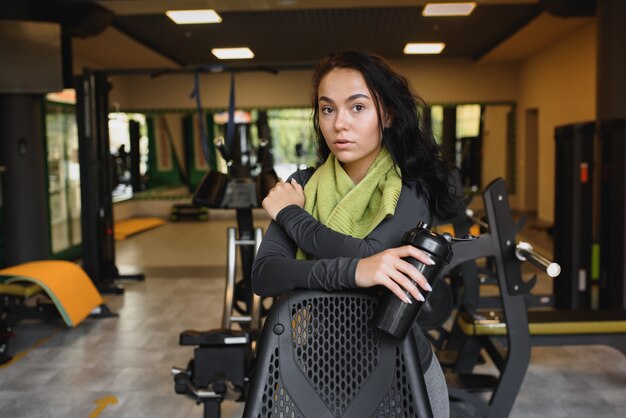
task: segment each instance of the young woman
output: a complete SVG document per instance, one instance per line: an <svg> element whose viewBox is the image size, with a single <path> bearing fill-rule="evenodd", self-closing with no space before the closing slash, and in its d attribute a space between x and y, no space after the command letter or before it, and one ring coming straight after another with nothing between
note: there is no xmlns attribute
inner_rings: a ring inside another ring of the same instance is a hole
<svg viewBox="0 0 626 418"><path fill-rule="evenodd" d="M415 299L424 300L419 289L431 290L422 273L402 258L413 257L425 263L431 262L426 255L412 246L401 246L402 235L421 221L430 223L434 216L445 217L453 202L449 190L447 170L434 140L422 127L417 106L421 102L412 92L406 79L397 73L381 58L356 51L341 51L326 57L315 68L313 79L313 120L320 160L325 162L316 170L310 169L295 172L288 181L277 185L262 203L272 220L253 264L252 280L254 291L261 296L275 296L292 289L322 289L328 291L385 286L406 303L410 303L404 292L408 291ZM425 337L421 334L416 336L430 400L435 417L448 417L449 411L446 384L440 367Z"/></svg>

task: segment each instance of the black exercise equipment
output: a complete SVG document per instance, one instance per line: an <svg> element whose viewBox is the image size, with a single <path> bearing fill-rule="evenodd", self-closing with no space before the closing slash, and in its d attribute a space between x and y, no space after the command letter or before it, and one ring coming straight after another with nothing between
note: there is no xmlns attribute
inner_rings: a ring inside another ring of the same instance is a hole
<svg viewBox="0 0 626 418"><path fill-rule="evenodd" d="M554 283L555 306L560 309L589 309L591 305L591 265L593 236L592 236L593 187L595 122L589 122L556 127L555 132L556 149L555 160L554 254L555 261L561 265L563 270L562 278Z"/></svg>
<svg viewBox="0 0 626 418"><path fill-rule="evenodd" d="M171 209L170 220L174 222L181 221L187 221L191 220L196 221L207 221L209 218L209 212L207 208L202 206L198 206L191 204L182 203L178 204L174 204Z"/></svg>
<svg viewBox="0 0 626 418"><path fill-rule="evenodd" d="M257 357L255 370L243 416L247 418L266 417L348 417L385 416L433 417L424 381L420 360L412 332L420 332L416 325L406 339L398 340L367 325L376 310L378 298L369 292L328 292L307 290L287 293L282 295L266 319Z"/></svg>
<svg viewBox="0 0 626 418"><path fill-rule="evenodd" d="M251 279L252 264L262 238L262 229L253 227L252 208L259 208L262 200L279 179L272 168L263 164L269 153L267 141L260 141L256 166L252 164L249 125L240 123L234 127L233 148L228 148L222 137L216 138L215 144L229 167L228 174L210 170L198 185L193 198L194 205L216 209L236 209L237 228L227 228L227 272L221 329L202 332L184 331L180 336L180 345L197 347L186 369L172 368L176 393L189 396L198 403L204 404L204 417L219 417L221 402L225 399L240 401L246 400L249 381L255 356L253 347L258 337L262 318L269 309L260 297L252 292ZM237 248L239 248L241 260L241 277L237 276L236 263ZM242 331L231 329L234 323L238 323Z"/></svg>
<svg viewBox="0 0 626 418"><path fill-rule="evenodd" d="M24 282L13 284L11 294L4 289L0 299L0 366L12 359L9 350L9 345L10 341L15 335L15 328L22 320L29 319L55 319L60 318L58 310L38 285L30 283Z"/></svg>
<svg viewBox="0 0 626 418"><path fill-rule="evenodd" d="M483 243L485 235L481 236L473 248L454 245L455 256L449 268L467 267L471 271L477 272L476 263L464 261L466 255L473 259L491 256L495 261L495 277L499 286L500 310L491 309L480 309L482 300L477 291L479 284L478 276L462 275L462 286L470 288L470 292L464 294L453 328L438 355L442 364L450 363L455 373L449 378L451 399L463 401L472 405L473 411L457 410L461 415L498 417L507 415L514 402L522 378L528 364L528 351L530 346L580 345L595 344L609 345L626 354L626 311L544 310L527 310L529 304L528 293L534 283L534 278L528 283L522 282L519 267L520 262L528 261L555 277L560 267L534 252L527 243L515 243L514 236L521 223L502 222L505 210L491 195L485 194L485 206L487 210L489 235L499 234L500 238L489 245L501 247L493 255ZM482 348L500 371L500 376L496 378L473 374L474 367L480 362ZM487 404L481 401L471 393L495 388ZM498 251L502 254L503 265L499 262ZM506 199L506 194L498 194L498 198ZM463 388L460 392L455 386Z"/></svg>
<svg viewBox="0 0 626 418"><path fill-rule="evenodd" d="M625 222L626 204L626 133L625 122L622 118L599 122L599 134L602 150L601 208L600 249L600 279L599 305L600 309L626 309L626 257L624 251L626 247L626 226Z"/></svg>
<svg viewBox="0 0 626 418"><path fill-rule="evenodd" d="M234 282L234 295L227 294L225 302L242 315L251 316L251 306L255 303L250 281L251 269L254 257L255 235L261 234L253 229L252 209L260 207L262 200L278 181L278 177L272 167L267 167L264 161L269 156L268 141L260 140L257 154L261 159L257 161L256 166L252 164L252 150L250 144L250 124L236 124L234 131L233 148L229 150L223 137L216 137L215 144L228 166L228 174L210 170L198 185L193 198L194 205L212 208L236 209L237 229L229 228L228 233L229 262L228 267L228 283ZM235 280L235 247L240 247L242 270L241 280ZM262 306L262 315L267 314L267 309ZM224 318L223 328L229 328L228 324ZM240 318L232 316L234 321Z"/></svg>
<svg viewBox="0 0 626 418"><path fill-rule="evenodd" d="M131 280L144 280L144 274L128 275L121 275L115 263L115 248L113 210L111 187L112 171L109 147L108 118L108 93L111 87L105 75L100 72L85 71L75 82L77 103L76 110L79 144L81 191L82 260L84 269L101 293L123 293L123 287L114 281L118 279Z"/></svg>
<svg viewBox="0 0 626 418"><path fill-rule="evenodd" d="M484 266L468 262L458 267L450 273L456 291L462 290L462 296L458 297L458 306L462 306L466 309L472 311L479 308L492 309L501 307L499 297L479 297L479 286L486 284L497 285L497 275L491 259L487 259ZM516 257L521 261L528 261L546 272L548 276L553 278L561 275L561 268L559 264L548 260L534 251L532 244L521 241L516 244ZM489 226L483 218L476 217L472 209L465 209L465 216L461 215L453 222L454 230L466 231L472 224L479 225L481 233L489 232ZM529 293L524 296L528 307L554 307L554 296L550 294L542 294L538 295ZM520 228L525 224L525 217L521 217L518 221ZM529 250L534 253L534 257L527 259L526 255ZM471 279L466 282L462 280L463 276Z"/></svg>
<svg viewBox="0 0 626 418"><path fill-rule="evenodd" d="M261 416L324 417L398 416L433 417L414 334L421 332L415 320L426 305L415 301L410 305L401 306L398 298L385 289L374 288L340 292L327 292L316 290L291 291L281 296L265 322L244 414L248 418ZM449 234L439 235L428 229L428 225L420 222L416 227L406 232L401 242L420 248L437 262L434 266L411 260L434 287L441 270L452 256L451 241L455 240ZM473 236L458 241L473 241Z"/></svg>
<svg viewBox="0 0 626 418"><path fill-rule="evenodd" d="M45 145L43 127L43 95L30 94L0 94L0 163L5 169L1 177L3 198L1 234L5 243L3 250L4 265L9 266L35 260L50 258L50 229L47 194ZM7 65L16 64L7 62Z"/></svg>
<svg viewBox="0 0 626 418"><path fill-rule="evenodd" d="M433 289L428 298L424 303L420 314L416 320L421 330L424 332L432 330L441 330L457 305L455 299L453 292L449 284L442 280L437 280L432 285ZM435 341L431 340L436 345ZM430 337L431 334L426 335Z"/></svg>
<svg viewBox="0 0 626 418"><path fill-rule="evenodd" d="M453 374L447 375L452 411L459 416L488 417L508 417L524 378L530 358L530 340L524 295L535 285L536 277L527 282L522 279L520 267L521 262L516 253L516 243L515 236L521 225L512 221L505 184L501 178L490 184L484 191L483 196L489 227L489 232L472 241L454 243L454 256L444 273L462 265L472 266L475 259L492 257L497 273L497 279L500 290L500 300L509 331L504 337L508 348L504 356L488 339L480 340L480 345L473 339L467 338L458 343L462 354L458 357ZM473 374L473 368L477 361L482 347L486 348L500 372L499 377ZM463 283L469 283L478 277L468 275L472 270L464 272ZM535 254L527 250L523 255L524 259L535 258ZM484 391L490 392L487 399L475 393ZM478 297L477 284L471 295ZM471 359L465 363L461 359ZM441 356L442 362L448 360Z"/></svg>
<svg viewBox="0 0 626 418"><path fill-rule="evenodd" d="M59 320L62 318L57 307L50 298L49 296L39 285L27 282L16 282L9 285L4 285L0 282L0 365L8 362L13 358L9 350L10 340L16 336L15 330L18 324L24 320L35 319L40 321ZM119 316L113 313L106 304L102 304L88 316L91 318L106 318Z"/></svg>
<svg viewBox="0 0 626 418"><path fill-rule="evenodd" d="M256 337L254 332L221 329L204 332L186 331L180 334L180 345L187 346L196 346L194 357L189 363L186 369L172 368L176 393L188 396L199 404L203 403L204 408L203 418L219 418L221 414L221 402L225 399L236 401L243 401L246 395L249 376L253 359L252 343Z"/></svg>
<svg viewBox="0 0 626 418"><path fill-rule="evenodd" d="M625 283L626 263L623 250L626 246L624 216L626 205L625 197L626 187L626 134L624 119L613 119L596 122L578 123L555 128L556 150L555 217L555 259L563 268L563 279L556 281L554 290L557 307L563 309L589 309L591 304L592 239L600 239L599 278L599 308L613 310L626 308L626 287ZM596 159L602 162L599 170L593 169ZM592 176L596 172L601 176L597 181ZM599 194L594 190L594 186L600 186ZM601 155L594 157L597 150L601 150ZM600 142L599 147L595 145L596 137ZM599 196L601 202L593 204Z"/></svg>
<svg viewBox="0 0 626 418"><path fill-rule="evenodd" d="M626 355L626 310L597 310L593 311L585 310L531 310L527 313L532 346L594 345L603 345L612 347ZM501 338L508 332L507 323L500 310L478 310L473 315L464 310L459 317L458 322L466 335L477 337ZM468 362L467 355L463 356L462 362Z"/></svg>
<svg viewBox="0 0 626 418"><path fill-rule="evenodd" d="M133 192L136 193L142 191L143 188L140 170L140 140L141 136L140 129L140 123L134 120L129 120L129 132L130 150L128 154L129 164L130 180Z"/></svg>

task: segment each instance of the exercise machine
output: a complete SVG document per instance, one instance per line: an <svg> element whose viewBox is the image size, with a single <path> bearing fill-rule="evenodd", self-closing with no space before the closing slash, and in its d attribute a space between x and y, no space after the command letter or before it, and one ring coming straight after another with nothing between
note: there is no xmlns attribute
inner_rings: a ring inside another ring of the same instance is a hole
<svg viewBox="0 0 626 418"><path fill-rule="evenodd" d="M112 168L109 147L108 118L108 93L111 87L105 74L101 72L85 71L75 82L77 103L76 112L79 143L80 174L81 180L81 200L82 260L84 269L101 293L123 293L123 287L115 281L120 279L140 281L145 279L143 274L121 275L115 263L115 247L112 190Z"/></svg>
<svg viewBox="0 0 626 418"><path fill-rule="evenodd" d="M54 319L63 319L68 327L74 327L81 323L87 316L103 318L113 316L88 276L77 264L66 261L56 260L44 260L27 262L0 270L0 365L11 360L9 348L10 339L15 336L15 328L22 320L29 319L49 320Z"/></svg>
<svg viewBox="0 0 626 418"><path fill-rule="evenodd" d="M454 246L455 256L448 268L453 269L465 266L469 268L465 273L477 270L475 259L490 257L495 269L493 273L499 288L500 309L481 309L481 299L478 290L480 284L479 275L462 274L462 285L471 289L465 292L450 335L443 347L437 354L443 364L448 363L452 370L448 375L450 396L454 411L460 416L487 417L508 416L513 405L527 369L531 346L540 346L596 344L609 345L626 354L626 311L530 310L528 295L536 281L536 276L527 282L522 280L520 267L522 262L529 261L557 280L558 266L535 252L528 244L516 242L515 236L521 227L521 222L513 222L508 206L504 181L498 180L490 185L484 194L487 216L486 227L488 232L470 246L462 243ZM475 366L480 363L481 355L487 355L499 371L499 376L482 375L474 373ZM491 392L487 400L476 393Z"/></svg>
<svg viewBox="0 0 626 418"><path fill-rule="evenodd" d="M229 166L229 174L213 171L208 172L198 186L193 199L194 205L218 209L236 209L237 228L227 228L227 272L221 328L202 332L188 330L180 334L180 346L195 346L194 356L185 369L173 367L173 371L176 393L187 396L204 405L204 418L218 418L221 414L221 404L222 400L245 401L255 356L256 343L261 326L261 319L270 308L263 304L262 298L252 292L251 281L252 264L262 238L262 229L253 227L253 208L260 207L261 201L278 180L273 168L264 168L263 162L268 154L268 142L261 139L257 159L258 167L253 167L250 156L249 124L238 124L235 129L233 145L230 149L222 137L216 138L215 145ZM241 258L241 276L237 275L236 262L237 248ZM238 324L240 329L234 329L233 324Z"/></svg>
<svg viewBox="0 0 626 418"><path fill-rule="evenodd" d="M397 417L401 416L427 418L433 415L426 389L420 360L413 333L421 332L415 323L405 339L395 338L370 326L370 321L378 305L379 297L369 289L346 292L327 292L315 290L294 291L281 295L265 322L255 369L243 416L247 418L266 417Z"/></svg>
<svg viewBox="0 0 626 418"><path fill-rule="evenodd" d="M521 386L530 360L530 340L524 295L535 285L536 277L527 282L522 279L520 266L522 262L518 256L539 262L539 258L532 250L517 251L515 237L520 228L520 224L514 222L511 217L506 186L501 178L491 183L484 191L483 198L489 226L489 232L472 241L460 242L454 245L454 257L446 269L448 271L465 263L481 258L492 257L496 269L503 315L507 318L508 332L505 336L507 351L503 354L486 341L485 346L500 372L498 378L472 373L474 364L466 366L457 360L454 372L447 375L448 385L452 412L460 416L487 417L501 417L508 416ZM487 399L477 394L477 392L489 392ZM471 349L465 340L462 351ZM464 283L473 278L463 277Z"/></svg>

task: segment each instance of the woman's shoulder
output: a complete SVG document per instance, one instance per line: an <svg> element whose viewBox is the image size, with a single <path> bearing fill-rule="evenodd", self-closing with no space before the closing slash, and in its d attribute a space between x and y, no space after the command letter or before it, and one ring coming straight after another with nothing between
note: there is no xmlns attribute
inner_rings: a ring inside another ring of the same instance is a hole
<svg viewBox="0 0 626 418"><path fill-rule="evenodd" d="M316 169L312 167L308 167L304 169L300 169L293 173L287 180L287 182L291 180L291 179L295 179L300 185L304 186L310 179L316 170Z"/></svg>
<svg viewBox="0 0 626 418"><path fill-rule="evenodd" d="M419 213L423 215L430 213L428 201L419 184L419 183L413 181L403 182L403 184L397 206L397 211L400 207L400 211L407 210L412 213Z"/></svg>

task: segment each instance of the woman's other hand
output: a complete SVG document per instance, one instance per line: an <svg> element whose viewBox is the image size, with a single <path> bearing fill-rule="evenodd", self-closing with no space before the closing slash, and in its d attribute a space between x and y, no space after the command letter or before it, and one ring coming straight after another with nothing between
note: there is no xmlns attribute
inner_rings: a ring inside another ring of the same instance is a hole
<svg viewBox="0 0 626 418"><path fill-rule="evenodd" d="M274 188L273 187L263 201L262 206L266 211L272 220L276 220L276 217L279 212L286 207L295 204L302 208L303 208L305 200L304 193L302 186L293 179L289 183L283 182L278 182Z"/></svg>
<svg viewBox="0 0 626 418"><path fill-rule="evenodd" d="M410 245L400 247L394 248L386 250L369 257L359 260L356 269L355 276L356 286L365 288L380 285L385 286L403 301L408 303L410 302L405 293L407 291L417 300L424 301L424 298L413 282L417 283L421 288L427 291L433 290L423 275L416 267L402 259L408 257L412 257L428 265L432 265L433 261L422 251Z"/></svg>

